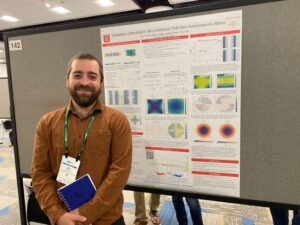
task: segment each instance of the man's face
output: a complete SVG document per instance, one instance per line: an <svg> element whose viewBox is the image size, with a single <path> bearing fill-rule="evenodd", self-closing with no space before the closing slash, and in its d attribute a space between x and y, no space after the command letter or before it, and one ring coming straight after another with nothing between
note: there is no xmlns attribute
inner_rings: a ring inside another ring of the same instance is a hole
<svg viewBox="0 0 300 225"><path fill-rule="evenodd" d="M94 60L84 59L80 59L78 60L74 60L71 66L71 71L66 81L66 85L70 94L72 98L79 106L83 107L87 107L93 104L97 100L100 95L101 91L101 81L99 71L99 67L98 63Z"/></svg>

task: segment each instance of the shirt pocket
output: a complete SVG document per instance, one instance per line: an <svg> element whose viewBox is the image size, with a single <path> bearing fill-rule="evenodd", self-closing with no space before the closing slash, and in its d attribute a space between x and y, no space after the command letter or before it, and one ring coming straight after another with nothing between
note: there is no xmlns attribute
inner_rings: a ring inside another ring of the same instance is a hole
<svg viewBox="0 0 300 225"><path fill-rule="evenodd" d="M95 153L95 154L106 155L110 152L111 142L112 135L110 130L97 130L95 131L90 131L90 133L87 138L87 149L85 150Z"/></svg>

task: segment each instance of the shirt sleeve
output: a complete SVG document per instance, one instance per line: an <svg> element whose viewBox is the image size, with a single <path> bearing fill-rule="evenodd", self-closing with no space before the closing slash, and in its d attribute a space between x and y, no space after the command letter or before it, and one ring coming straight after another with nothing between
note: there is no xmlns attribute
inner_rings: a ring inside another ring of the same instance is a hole
<svg viewBox="0 0 300 225"><path fill-rule="evenodd" d="M47 137L47 127L46 118L42 118L39 122L36 129L35 136L34 146L32 158L31 174L32 182L34 188L35 194L41 208L47 215L50 220L51 224L55 224L60 216L62 216L66 211L63 207L57 193L56 177L54 175L52 169L50 157L51 152L49 152L49 140Z"/></svg>
<svg viewBox="0 0 300 225"><path fill-rule="evenodd" d="M80 214L86 216L87 220L84 224L90 224L96 221L102 217L105 213L107 211L113 208L120 196L128 179L131 167L132 155L132 139L130 126L126 117L123 113L118 113L115 118L111 120L112 133L111 154L111 163L109 167L108 173L106 177L97 190L95 197L90 201L79 208Z"/></svg>

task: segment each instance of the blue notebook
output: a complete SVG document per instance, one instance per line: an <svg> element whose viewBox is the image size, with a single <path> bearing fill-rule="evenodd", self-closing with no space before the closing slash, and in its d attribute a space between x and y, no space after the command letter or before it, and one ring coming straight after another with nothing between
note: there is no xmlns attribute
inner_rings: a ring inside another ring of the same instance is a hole
<svg viewBox="0 0 300 225"><path fill-rule="evenodd" d="M81 177L73 182L58 189L58 194L60 198L68 209L70 211L80 207L82 205L92 199L96 192L96 189L89 175L88 174Z"/></svg>

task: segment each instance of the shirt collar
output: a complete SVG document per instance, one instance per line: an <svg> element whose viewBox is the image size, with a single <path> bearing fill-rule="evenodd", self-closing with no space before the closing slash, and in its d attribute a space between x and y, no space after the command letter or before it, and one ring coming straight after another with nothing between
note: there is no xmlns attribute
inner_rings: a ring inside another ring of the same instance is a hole
<svg viewBox="0 0 300 225"><path fill-rule="evenodd" d="M98 99L96 103L90 112L88 113L88 117L89 116L95 112L95 111L97 112L101 112L102 110L102 105L99 101ZM73 114L78 115L75 109L74 110L74 105L71 99L70 102L70 112L68 112Z"/></svg>

